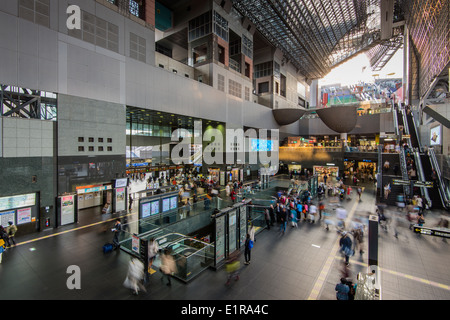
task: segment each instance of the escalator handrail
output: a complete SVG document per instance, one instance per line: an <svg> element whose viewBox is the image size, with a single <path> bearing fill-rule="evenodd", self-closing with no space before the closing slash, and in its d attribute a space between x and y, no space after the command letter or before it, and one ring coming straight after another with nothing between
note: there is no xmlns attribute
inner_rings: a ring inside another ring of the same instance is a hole
<svg viewBox="0 0 450 320"><path fill-rule="evenodd" d="M412 149L412 142L411 140L409 127L405 110L403 108L401 111L404 125L405 133L410 137L406 139L409 148Z"/></svg>
<svg viewBox="0 0 450 320"><path fill-rule="evenodd" d="M395 133L398 137L399 133L398 118L397 118L398 116L396 108L392 104L392 109L394 124Z"/></svg>
<svg viewBox="0 0 450 320"><path fill-rule="evenodd" d="M420 155L418 151L414 151L413 153L415 158L416 163L416 167L419 179L419 181L426 181L425 175L423 169L422 163ZM429 196L428 189L424 187L421 187L421 191L422 195L426 198L427 202L431 203L431 200Z"/></svg>
<svg viewBox="0 0 450 320"><path fill-rule="evenodd" d="M419 138L417 122L416 122L413 111L411 111L411 116L414 129L413 127L413 129L415 133L416 138L418 145L419 150L421 150L421 142Z"/></svg>
<svg viewBox="0 0 450 320"><path fill-rule="evenodd" d="M444 207L447 207L448 205L449 200L449 196L447 192L449 190L445 190L444 185L442 179L440 168L437 162L436 156L433 148L429 148L428 150L428 154L430 159L430 162L433 170L434 169L435 170L437 177L439 181L439 190Z"/></svg>

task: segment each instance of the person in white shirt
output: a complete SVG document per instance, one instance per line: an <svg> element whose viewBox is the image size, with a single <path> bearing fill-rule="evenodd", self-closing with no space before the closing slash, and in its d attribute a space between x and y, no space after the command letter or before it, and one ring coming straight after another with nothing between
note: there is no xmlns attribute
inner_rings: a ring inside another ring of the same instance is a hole
<svg viewBox="0 0 450 320"><path fill-rule="evenodd" d="M315 216L317 212L317 207L312 203L309 207L309 218L311 223L314 223L315 221Z"/></svg>

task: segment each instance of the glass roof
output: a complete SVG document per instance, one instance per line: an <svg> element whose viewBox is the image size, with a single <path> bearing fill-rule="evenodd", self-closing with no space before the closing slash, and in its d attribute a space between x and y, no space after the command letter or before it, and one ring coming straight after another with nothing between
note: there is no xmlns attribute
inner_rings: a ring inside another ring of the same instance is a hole
<svg viewBox="0 0 450 320"><path fill-rule="evenodd" d="M342 0L338 1L332 0L233 0L234 7L244 16L248 17L256 27L269 41L282 50L286 58L305 76L310 79L322 78L334 67L368 47L375 45L380 36L380 0Z"/></svg>

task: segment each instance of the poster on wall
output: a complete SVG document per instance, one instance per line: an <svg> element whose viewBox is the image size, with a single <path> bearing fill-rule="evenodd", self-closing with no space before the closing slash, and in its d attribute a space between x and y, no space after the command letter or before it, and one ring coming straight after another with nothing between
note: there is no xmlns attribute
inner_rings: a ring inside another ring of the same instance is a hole
<svg viewBox="0 0 450 320"><path fill-rule="evenodd" d="M26 208L22 209L18 209L17 212L17 225L28 223L32 222L31 221L31 208Z"/></svg>
<svg viewBox="0 0 450 320"><path fill-rule="evenodd" d="M74 200L75 196L73 195L68 195L70 196L65 196L61 197L61 225L65 225L70 223L74 223L75 215L74 216L75 211Z"/></svg>
<svg viewBox="0 0 450 320"><path fill-rule="evenodd" d="M1 212L0 213L0 224L6 228L7 225L8 227L8 222L10 221L15 222L15 210L9 210L11 211Z"/></svg>
<svg viewBox="0 0 450 320"><path fill-rule="evenodd" d="M430 146L437 145L441 145L441 126L437 126L433 128L431 128L430 133Z"/></svg>
<svg viewBox="0 0 450 320"><path fill-rule="evenodd" d="M125 201L126 203L125 194L125 188L117 188L116 191L116 212L124 211L125 209Z"/></svg>

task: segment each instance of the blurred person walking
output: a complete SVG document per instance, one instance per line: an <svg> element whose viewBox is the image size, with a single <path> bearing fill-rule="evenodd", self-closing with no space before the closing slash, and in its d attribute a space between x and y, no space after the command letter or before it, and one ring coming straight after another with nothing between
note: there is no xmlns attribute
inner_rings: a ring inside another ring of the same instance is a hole
<svg viewBox="0 0 450 320"><path fill-rule="evenodd" d="M132 258L129 263L128 273L124 283L124 286L132 290L134 295L138 295L140 289L141 290L145 292L147 291L141 282L143 280L144 276L144 265L140 260L136 258Z"/></svg>
<svg viewBox="0 0 450 320"><path fill-rule="evenodd" d="M166 248L164 251L163 255L161 257L161 265L160 270L163 274L163 276L160 281L163 281L165 277L168 281L167 286L171 286L171 277L176 271L177 270L175 262L170 250Z"/></svg>
<svg viewBox="0 0 450 320"><path fill-rule="evenodd" d="M348 266L349 264L349 257L352 256L353 256L354 252L352 248L352 241L347 232L345 231L341 233L341 238L339 242L340 247L340 251L344 256L346 265Z"/></svg>
<svg viewBox="0 0 450 320"><path fill-rule="evenodd" d="M247 234L244 249L244 255L245 261L244 263L245 265L249 265L251 260L251 251L254 245L253 239L252 241L251 238L250 234Z"/></svg>

